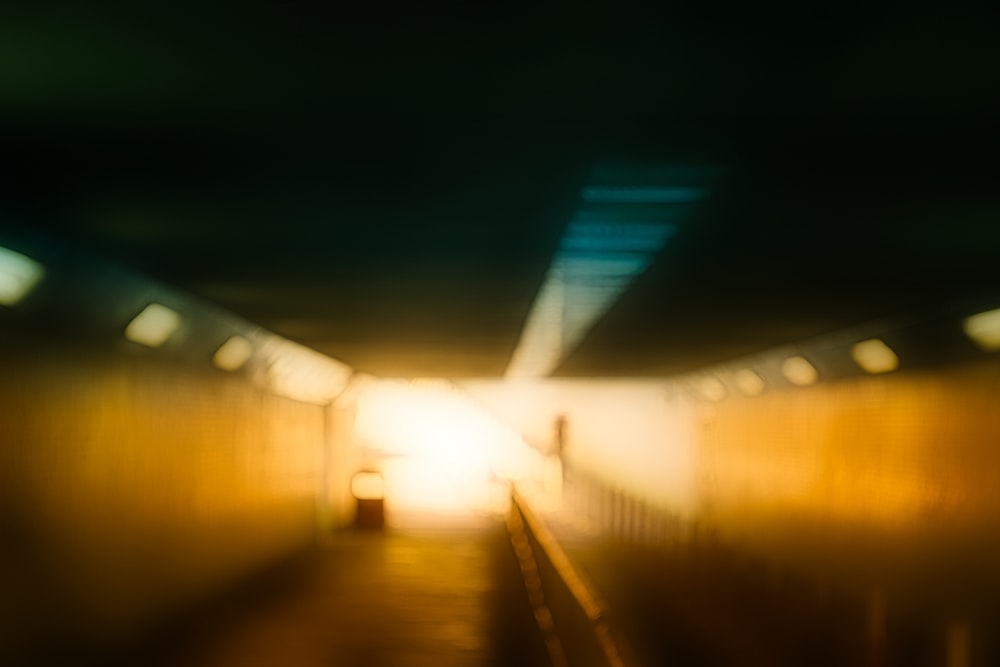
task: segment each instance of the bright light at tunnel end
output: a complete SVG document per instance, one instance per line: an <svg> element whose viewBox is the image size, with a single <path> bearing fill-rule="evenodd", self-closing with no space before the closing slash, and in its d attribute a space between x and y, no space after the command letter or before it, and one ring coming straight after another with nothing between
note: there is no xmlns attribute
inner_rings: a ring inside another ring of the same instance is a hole
<svg viewBox="0 0 1000 667"><path fill-rule="evenodd" d="M447 382L378 380L370 383L359 394L357 416L354 429L355 437L368 450L369 460L378 459L376 467L384 476L386 505L404 511L430 511L434 513L497 512L508 498L508 483L537 474L536 453L522 439L462 392Z"/></svg>

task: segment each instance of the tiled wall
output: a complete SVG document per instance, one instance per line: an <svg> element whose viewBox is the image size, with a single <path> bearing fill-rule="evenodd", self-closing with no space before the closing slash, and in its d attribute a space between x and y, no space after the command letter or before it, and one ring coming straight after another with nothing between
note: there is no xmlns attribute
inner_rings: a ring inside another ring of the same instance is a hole
<svg viewBox="0 0 1000 667"><path fill-rule="evenodd" d="M1000 512L1000 363L993 359L937 370L846 380L705 406L700 414L698 481L702 519L729 541L835 574L860 574L876 579L951 580L956 588L970 566L1000 557L1000 543L995 528ZM979 575L992 578L991 570Z"/></svg>
<svg viewBox="0 0 1000 667"><path fill-rule="evenodd" d="M316 533L323 464L330 461L330 409L277 396L207 365L203 370L140 353L128 354L22 340L3 340L0 363L0 649L70 636L89 642L117 641L134 635L167 614L206 597L254 571L311 543Z"/></svg>

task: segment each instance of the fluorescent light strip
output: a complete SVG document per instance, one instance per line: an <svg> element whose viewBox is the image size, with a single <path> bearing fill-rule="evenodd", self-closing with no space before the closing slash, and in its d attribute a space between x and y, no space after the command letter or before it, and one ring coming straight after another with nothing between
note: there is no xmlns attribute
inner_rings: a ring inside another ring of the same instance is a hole
<svg viewBox="0 0 1000 667"><path fill-rule="evenodd" d="M550 374L566 356L582 341L586 334L609 309L634 280L650 266L654 256L677 231L677 225L662 221L678 219L677 210L656 205L693 203L707 196L708 188L689 186L638 185L596 185L583 188L581 198L590 206L578 211L568 225L555 256L530 312L506 372L507 377L540 377ZM626 204L631 206L595 206L600 204ZM638 218L631 211L640 211Z"/></svg>
<svg viewBox="0 0 1000 667"><path fill-rule="evenodd" d="M598 282L603 285L618 281L632 279L646 269L652 259L648 253L620 253L616 254L606 253L562 253L555 258L554 267L560 271L563 281L572 284L591 284Z"/></svg>
<svg viewBox="0 0 1000 667"><path fill-rule="evenodd" d="M44 275L44 269L41 264L26 256L0 246L0 305L12 306L23 300L34 288Z"/></svg>
<svg viewBox="0 0 1000 667"><path fill-rule="evenodd" d="M708 192L707 188L700 187L654 186L589 186L582 189L581 196L584 202L589 203L667 204L674 204L691 203L700 201L706 197Z"/></svg>
<svg viewBox="0 0 1000 667"><path fill-rule="evenodd" d="M676 233L676 226L664 224L654 225L638 225L634 224L622 225L583 223L576 223L570 225L560 244L561 250L569 252L655 252L663 248L669 238Z"/></svg>
<svg viewBox="0 0 1000 667"><path fill-rule="evenodd" d="M157 303L151 303L128 324L125 330L125 335L128 340L150 347L157 347L163 344L180 325L181 320L179 314L175 311Z"/></svg>

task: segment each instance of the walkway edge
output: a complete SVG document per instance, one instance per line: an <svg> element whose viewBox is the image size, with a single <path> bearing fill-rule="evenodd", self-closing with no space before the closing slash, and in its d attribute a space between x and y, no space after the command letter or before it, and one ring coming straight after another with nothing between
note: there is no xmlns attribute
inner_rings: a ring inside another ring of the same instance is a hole
<svg viewBox="0 0 1000 667"><path fill-rule="evenodd" d="M612 637L606 618L606 609L581 574L577 571L563 549L542 519L533 511L525 498L516 488L512 490L512 500L547 558L575 601L583 611L587 618L610 667L625 667L621 654Z"/></svg>

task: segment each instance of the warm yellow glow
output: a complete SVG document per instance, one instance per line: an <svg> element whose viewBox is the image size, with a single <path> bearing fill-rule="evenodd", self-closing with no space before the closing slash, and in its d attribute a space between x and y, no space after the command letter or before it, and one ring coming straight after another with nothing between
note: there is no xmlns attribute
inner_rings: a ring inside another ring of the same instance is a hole
<svg viewBox="0 0 1000 667"><path fill-rule="evenodd" d="M536 454L520 438L447 382L411 381L373 381L360 391L354 437L364 446L382 456L386 485L386 501L390 506L412 508L482 508L496 504L497 488L512 479L521 479L530 473Z"/></svg>
<svg viewBox="0 0 1000 667"><path fill-rule="evenodd" d="M125 329L125 335L128 340L150 347L157 347L163 344L177 329L180 325L181 319L177 312L160 304L151 303L132 320Z"/></svg>
<svg viewBox="0 0 1000 667"><path fill-rule="evenodd" d="M350 367L315 351L285 339L275 338L266 342L260 352L268 367L268 377L272 390L281 395L303 402L325 404L335 399L345 389L351 374Z"/></svg>
<svg viewBox="0 0 1000 667"><path fill-rule="evenodd" d="M899 364L899 358L892 349L880 339L868 339L854 345L851 350L851 355L855 362L868 373L876 374L890 372L897 369Z"/></svg>
<svg viewBox="0 0 1000 667"><path fill-rule="evenodd" d="M693 507L695 489L694 467L697 461L694 445L698 430L692 427L693 416L698 408L696 377L684 382L684 392L666 391L663 380L599 379L466 380L461 386L519 432L539 452L548 453L556 451L557 434L556 421L561 414L566 422L563 459L576 470L585 471L614 485L686 510ZM536 481L543 484L540 466Z"/></svg>
<svg viewBox="0 0 1000 667"><path fill-rule="evenodd" d="M11 306L22 300L35 286L41 279L44 273L43 267L35 261L19 253L0 247L0 305Z"/></svg>
<svg viewBox="0 0 1000 667"><path fill-rule="evenodd" d="M798 386L808 386L814 384L818 379L818 374L815 368L803 356L794 356L786 359L782 365L782 373L790 382Z"/></svg>
<svg viewBox="0 0 1000 667"><path fill-rule="evenodd" d="M983 349L989 351L1000 350L1000 308L980 313L967 318L963 321L963 331Z"/></svg>
<svg viewBox="0 0 1000 667"><path fill-rule="evenodd" d="M235 371L241 368L249 359L253 352L253 348L250 342L241 336L232 336L217 350L213 357L213 362L215 366L222 370L229 371Z"/></svg>
<svg viewBox="0 0 1000 667"><path fill-rule="evenodd" d="M351 492L354 497L361 500L374 499L382 499L384 496L384 479L381 473L374 472L359 472L351 479Z"/></svg>
<svg viewBox="0 0 1000 667"><path fill-rule="evenodd" d="M699 381L698 386L698 390L703 397L713 402L722 400L726 395L726 390L724 385L715 376L706 376Z"/></svg>
<svg viewBox="0 0 1000 667"><path fill-rule="evenodd" d="M754 371L750 369L741 369L734 374L734 378L735 382L742 393L748 396L757 396L761 394L765 388L765 384L762 378Z"/></svg>

